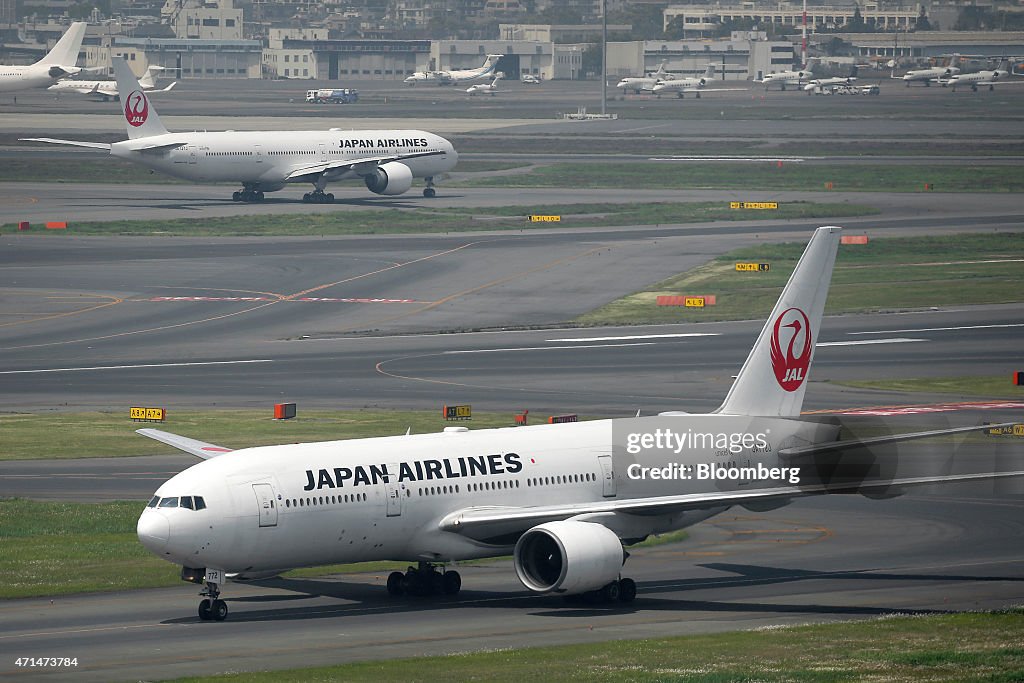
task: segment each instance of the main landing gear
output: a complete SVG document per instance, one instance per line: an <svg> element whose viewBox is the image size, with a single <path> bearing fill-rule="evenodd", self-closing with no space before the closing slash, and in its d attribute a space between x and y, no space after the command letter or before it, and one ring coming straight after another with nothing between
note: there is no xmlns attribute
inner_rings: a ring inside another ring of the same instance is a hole
<svg viewBox="0 0 1024 683"><path fill-rule="evenodd" d="M198 614L201 620L206 621L212 620L219 621L224 621L228 613L228 608L224 600L219 599L220 591L218 584L211 582L206 582L206 588L200 592L200 596L208 596L201 601L198 608Z"/></svg>
<svg viewBox="0 0 1024 683"><path fill-rule="evenodd" d="M331 193L326 193L318 189L313 192L304 194L303 197L303 202L308 203L318 203L322 204L326 203L329 204L335 202L335 196Z"/></svg>
<svg viewBox="0 0 1024 683"><path fill-rule="evenodd" d="M243 190L233 192L232 196L232 200L236 202L259 202L264 200L264 195L263 191L257 190L250 186L246 186Z"/></svg>
<svg viewBox="0 0 1024 683"><path fill-rule="evenodd" d="M436 195L436 190L434 184L434 180L433 176L425 176L426 186L423 190L423 196L426 198L434 198Z"/></svg>
<svg viewBox="0 0 1024 683"><path fill-rule="evenodd" d="M565 596L565 601L571 603L585 602L598 603L612 603L616 602L631 603L635 599L637 590L635 581L629 578L623 578L612 582L599 589L580 594Z"/></svg>
<svg viewBox="0 0 1024 683"><path fill-rule="evenodd" d="M387 581L387 589L389 594L396 597L404 595L425 596L438 594L455 595L461 590L461 578L458 572L453 570L441 571L433 564L421 561L416 567L409 566L406 572L395 571L390 574Z"/></svg>

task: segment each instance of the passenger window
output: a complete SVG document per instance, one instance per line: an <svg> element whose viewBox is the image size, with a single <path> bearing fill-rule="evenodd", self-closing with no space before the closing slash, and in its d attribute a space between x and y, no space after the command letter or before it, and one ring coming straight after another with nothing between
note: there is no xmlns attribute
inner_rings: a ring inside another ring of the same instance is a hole
<svg viewBox="0 0 1024 683"><path fill-rule="evenodd" d="M159 504L159 508L177 508L179 501L178 497L169 497L167 498L163 498Z"/></svg>
<svg viewBox="0 0 1024 683"><path fill-rule="evenodd" d="M180 507L189 509L193 509L193 500L191 496L183 496L181 498Z"/></svg>
<svg viewBox="0 0 1024 683"><path fill-rule="evenodd" d="M194 510L201 510L207 508L203 497L199 496L194 496Z"/></svg>
<svg viewBox="0 0 1024 683"><path fill-rule="evenodd" d="M157 496L153 496L147 505L147 508L152 508L156 507L159 502L160 498Z"/></svg>

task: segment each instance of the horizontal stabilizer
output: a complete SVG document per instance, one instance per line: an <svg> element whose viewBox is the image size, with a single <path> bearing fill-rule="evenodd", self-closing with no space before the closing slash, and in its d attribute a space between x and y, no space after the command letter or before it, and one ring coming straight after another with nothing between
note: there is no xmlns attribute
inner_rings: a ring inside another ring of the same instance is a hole
<svg viewBox="0 0 1024 683"><path fill-rule="evenodd" d="M779 450L778 454L781 458L792 459L810 455L814 455L870 446L881 445L945 435L968 433L1006 427L1011 427L1016 423L1003 423L899 434L862 439L856 439L839 441L802 447L786 448Z"/></svg>
<svg viewBox="0 0 1024 683"><path fill-rule="evenodd" d="M182 451L203 459L208 459L233 451L231 449L155 429L146 428L135 431L141 435L159 441Z"/></svg>
<svg viewBox="0 0 1024 683"><path fill-rule="evenodd" d="M23 138L19 141L31 141L55 144L59 144L99 149L110 150L112 146L108 143L104 143L77 141L49 138Z"/></svg>

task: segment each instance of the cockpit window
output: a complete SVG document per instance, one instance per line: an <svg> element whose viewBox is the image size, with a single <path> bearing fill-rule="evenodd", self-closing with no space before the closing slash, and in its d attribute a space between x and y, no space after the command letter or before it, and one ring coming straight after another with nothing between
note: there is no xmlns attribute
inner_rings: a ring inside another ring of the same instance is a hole
<svg viewBox="0 0 1024 683"><path fill-rule="evenodd" d="M156 507L160 499L159 496L153 496L147 505L147 508L152 508Z"/></svg>
<svg viewBox="0 0 1024 683"><path fill-rule="evenodd" d="M180 507L189 509L193 509L193 498L190 496L183 496L180 500Z"/></svg>
<svg viewBox="0 0 1024 683"><path fill-rule="evenodd" d="M159 504L159 508L177 508L179 503L178 497L168 497L162 499Z"/></svg>
<svg viewBox="0 0 1024 683"><path fill-rule="evenodd" d="M203 497L199 496L194 496L194 510L201 510L207 508Z"/></svg>

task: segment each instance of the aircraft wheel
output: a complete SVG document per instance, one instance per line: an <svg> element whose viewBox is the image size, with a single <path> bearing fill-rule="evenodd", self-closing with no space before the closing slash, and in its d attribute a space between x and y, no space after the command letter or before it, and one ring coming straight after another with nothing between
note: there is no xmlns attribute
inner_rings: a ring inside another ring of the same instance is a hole
<svg viewBox="0 0 1024 683"><path fill-rule="evenodd" d="M242 201L241 200L241 193L237 191L236 191L232 193L232 200L236 202Z"/></svg>
<svg viewBox="0 0 1024 683"><path fill-rule="evenodd" d="M972 90L973 92L977 92L978 89L976 85L972 85Z"/></svg>
<svg viewBox="0 0 1024 683"><path fill-rule="evenodd" d="M326 196L326 202L329 203L334 203L335 199L335 196L331 193L327 193Z"/></svg>
<svg viewBox="0 0 1024 683"><path fill-rule="evenodd" d="M264 192L262 191L256 191L255 194L255 200L258 201L263 201L264 199Z"/></svg>
<svg viewBox="0 0 1024 683"><path fill-rule="evenodd" d="M630 603L635 599L637 590L635 581L628 578L626 578L619 581L619 600L624 603Z"/></svg>
<svg viewBox="0 0 1024 683"><path fill-rule="evenodd" d="M423 190L423 196L426 198L434 198L436 195L436 189L428 187Z"/></svg>
<svg viewBox="0 0 1024 683"><path fill-rule="evenodd" d="M614 602L618 600L620 596L620 587L618 581L613 581L600 590L600 598L606 602Z"/></svg>
<svg viewBox="0 0 1024 683"><path fill-rule="evenodd" d="M199 618L204 621L213 619L211 601L208 599L204 599L199 603L198 612Z"/></svg>
<svg viewBox="0 0 1024 683"><path fill-rule="evenodd" d="M228 613L228 608L225 601L218 599L213 601L213 604L211 612L213 619L217 621L224 621Z"/></svg>
<svg viewBox="0 0 1024 683"><path fill-rule="evenodd" d="M311 201L311 194L306 192L303 196L302 201L305 203L310 203Z"/></svg>
<svg viewBox="0 0 1024 683"><path fill-rule="evenodd" d="M457 571L448 571L443 574L442 587L443 593L447 595L455 595L461 590L461 577Z"/></svg>
<svg viewBox="0 0 1024 683"><path fill-rule="evenodd" d="M405 575L401 572L396 571L389 574L387 581L387 590L390 595L396 597L403 595L405 591L403 586Z"/></svg>

